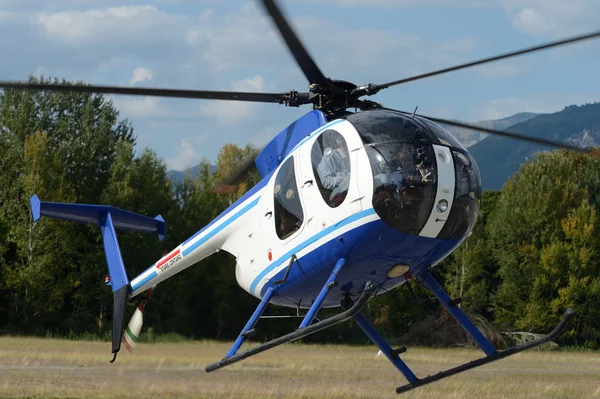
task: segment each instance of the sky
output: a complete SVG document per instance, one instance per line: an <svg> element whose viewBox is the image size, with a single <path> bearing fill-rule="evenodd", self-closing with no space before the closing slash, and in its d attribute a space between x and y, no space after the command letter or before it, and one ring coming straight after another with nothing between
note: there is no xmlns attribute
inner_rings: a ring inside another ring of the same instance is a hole
<svg viewBox="0 0 600 399"><path fill-rule="evenodd" d="M25 80L31 74L96 84L147 87L279 92L307 90L307 81L259 4L255 1L217 0L0 0L0 80ZM600 6L593 0L283 0L279 2L306 47L326 76L361 84L386 82L477 59L600 29ZM496 119L520 112L556 112L568 105L600 101L600 39L455 72L386 89L370 99L392 108L411 111L418 105L420 114L472 121ZM311 107L287 108L282 105L200 100L113 96L113 100L122 117L132 121L137 139L137 149L152 148L170 168L179 170L196 165L202 158L215 162L219 148L228 143L262 145Z"/></svg>

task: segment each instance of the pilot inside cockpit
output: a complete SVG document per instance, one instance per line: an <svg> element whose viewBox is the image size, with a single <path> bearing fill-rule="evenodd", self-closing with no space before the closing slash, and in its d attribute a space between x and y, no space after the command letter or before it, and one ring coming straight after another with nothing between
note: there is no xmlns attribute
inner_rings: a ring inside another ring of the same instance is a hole
<svg viewBox="0 0 600 399"><path fill-rule="evenodd" d="M410 154L407 153L409 149L403 146L399 146L388 163L382 154L377 154L375 158L381 161L376 165L371 165L374 169L375 186L394 186L396 193L401 194L405 187L408 181L412 179L412 172L413 168L411 163L407 162L410 158Z"/></svg>
<svg viewBox="0 0 600 399"><path fill-rule="evenodd" d="M323 188L331 191L329 199L332 200L339 194L344 194L348 191L350 180L350 161L347 147L343 140L342 136L338 134L324 134L322 146L324 149L322 158L318 165L317 170Z"/></svg>

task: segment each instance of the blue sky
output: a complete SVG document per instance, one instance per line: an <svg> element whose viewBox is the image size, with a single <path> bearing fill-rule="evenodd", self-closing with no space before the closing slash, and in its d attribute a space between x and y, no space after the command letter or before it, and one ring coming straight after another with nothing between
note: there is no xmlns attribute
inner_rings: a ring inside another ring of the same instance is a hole
<svg viewBox="0 0 600 399"><path fill-rule="evenodd" d="M293 89L305 91L307 82L259 5L252 1L219 0L0 0L0 80L26 79L30 73L100 84L226 90L284 92ZM600 29L600 9L596 0L284 0L280 1L301 38L326 76L358 83L382 83L444 67L572 35ZM386 106L410 111L418 105L420 114L467 120L495 119L523 111L555 113L567 105L600 101L600 40L452 73L387 89L372 98ZM286 108L280 105L196 100L176 100L133 97L114 97L115 106L134 124L139 149L148 146L158 153L170 168L180 169L197 164L202 157L214 162L219 148L226 142L262 144L310 108Z"/></svg>

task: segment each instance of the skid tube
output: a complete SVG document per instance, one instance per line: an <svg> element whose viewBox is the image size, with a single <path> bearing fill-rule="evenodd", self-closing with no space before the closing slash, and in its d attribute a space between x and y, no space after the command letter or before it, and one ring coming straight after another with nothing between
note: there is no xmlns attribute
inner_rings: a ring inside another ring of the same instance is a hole
<svg viewBox="0 0 600 399"><path fill-rule="evenodd" d="M205 368L205 372L210 372L224 367L280 345L297 340L321 330L345 321L351 318L361 310L366 304L375 291L375 287L371 282L367 282L363 291L359 299L348 309L336 315L305 327L299 328L293 332L272 340L253 348L251 348L239 354L225 358L220 361L210 365Z"/></svg>
<svg viewBox="0 0 600 399"><path fill-rule="evenodd" d="M564 314L559 324L548 334L535 340L512 347L503 351L498 351L491 355L486 356L447 370L439 372L438 374L432 375L422 379L418 379L414 382L396 388L396 392L399 394L424 385L465 371L515 354L531 348L539 346L560 336L565 330L574 315L574 311L569 307Z"/></svg>

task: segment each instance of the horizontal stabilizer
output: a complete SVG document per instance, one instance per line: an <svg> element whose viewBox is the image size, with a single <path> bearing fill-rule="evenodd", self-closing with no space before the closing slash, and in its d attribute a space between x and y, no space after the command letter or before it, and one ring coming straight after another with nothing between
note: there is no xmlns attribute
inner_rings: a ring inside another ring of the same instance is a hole
<svg viewBox="0 0 600 399"><path fill-rule="evenodd" d="M34 221L36 221L42 216L86 224L91 223L95 225L100 226L102 218L109 212L111 216L114 227L120 229L131 230L149 233L158 233L160 242L166 238L166 224L163 218L159 215L154 218L141 215L110 206L103 205L81 204L50 202L44 202L40 201L37 195L33 195L30 200L31 207Z"/></svg>

